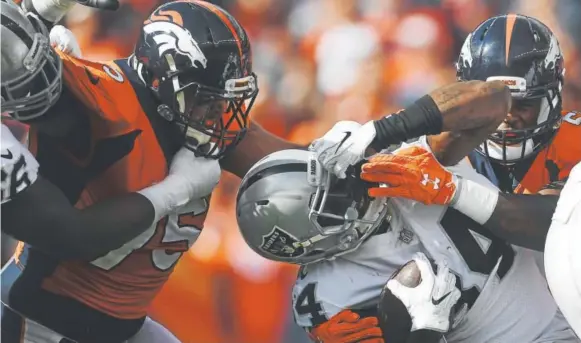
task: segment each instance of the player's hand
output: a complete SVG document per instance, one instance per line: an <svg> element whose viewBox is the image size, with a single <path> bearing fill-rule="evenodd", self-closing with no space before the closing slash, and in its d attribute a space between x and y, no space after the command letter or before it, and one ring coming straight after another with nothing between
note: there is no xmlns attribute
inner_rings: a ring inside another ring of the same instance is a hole
<svg viewBox="0 0 581 343"><path fill-rule="evenodd" d="M76 0L74 1L78 3L86 6L104 10L109 10L113 11L118 9L119 7L119 0Z"/></svg>
<svg viewBox="0 0 581 343"><path fill-rule="evenodd" d="M387 284L388 289L405 305L412 320L412 332L417 330L424 329L432 330L444 333L449 331L450 327L450 320L453 306L457 303L461 295L460 290L455 286L456 282L456 276L450 272L449 268L439 263L437 275L435 275L430 262L424 254L418 253L413 259L420 270L421 276L421 281L419 285L413 288L406 287L394 279L389 280Z"/></svg>
<svg viewBox="0 0 581 343"><path fill-rule="evenodd" d="M362 125L352 121L340 121L329 131L322 137L313 141L309 149L324 168L335 175L340 178L345 178L347 168L355 164L364 158L366 150L375 137L376 133L373 121L367 123Z"/></svg>
<svg viewBox="0 0 581 343"><path fill-rule="evenodd" d="M57 6L63 8L68 7L76 3L89 7L105 10L111 10L113 11L119 9L119 0L40 0L40 2L44 2L49 6Z"/></svg>
<svg viewBox="0 0 581 343"><path fill-rule="evenodd" d="M412 146L399 150L392 154L377 154L362 166L361 178L366 181L383 184L381 187L375 187L368 190L369 195L373 197L401 197L421 202L427 205L435 204L446 205L451 202L456 192L458 180L454 174L447 170L438 162L433 154L425 149L417 146Z"/></svg>
<svg viewBox="0 0 581 343"><path fill-rule="evenodd" d="M343 310L324 323L314 328L310 333L310 337L314 342L321 343L384 343L382 336L382 332L379 326L377 317L368 317L362 318L356 313L349 310Z"/></svg>
<svg viewBox="0 0 581 343"><path fill-rule="evenodd" d="M52 47L72 56L80 58L82 54L79 44L74 35L70 30L61 25L55 25L51 30L49 35L50 37L50 42Z"/></svg>
<svg viewBox="0 0 581 343"><path fill-rule="evenodd" d="M218 183L221 173L221 169L218 160L202 157L196 157L194 153L183 146L173 158L170 168L168 177L177 178L181 181L180 184L186 192L189 198L179 202L187 202L192 199L198 199L206 196L210 194Z"/></svg>

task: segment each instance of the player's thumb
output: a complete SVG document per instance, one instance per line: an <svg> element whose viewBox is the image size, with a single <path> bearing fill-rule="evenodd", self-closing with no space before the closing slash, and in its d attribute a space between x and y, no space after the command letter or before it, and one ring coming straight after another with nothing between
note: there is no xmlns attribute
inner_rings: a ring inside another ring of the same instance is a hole
<svg viewBox="0 0 581 343"><path fill-rule="evenodd" d="M360 316L356 313L349 310L345 310L336 315L334 318L338 322L355 323L360 319Z"/></svg>
<svg viewBox="0 0 581 343"><path fill-rule="evenodd" d="M183 187L189 191L191 197L201 198L210 194L218 183L221 173L219 162L217 160L203 157L196 157L195 154L188 149L184 147L177 152L172 161L170 169L170 175L179 177L183 182Z"/></svg>
<svg viewBox="0 0 581 343"><path fill-rule="evenodd" d="M407 306L408 305L408 301L406 295L408 292L409 288L401 284L398 280L394 279L390 279L387 283L386 287L390 290L392 294L402 301L403 304Z"/></svg>
<svg viewBox="0 0 581 343"><path fill-rule="evenodd" d="M194 189L193 194L197 197L204 197L212 193L212 192L218 183L221 175L221 169L218 161L214 159L198 157L196 159L196 167L190 173L190 178L194 179L193 186L194 184Z"/></svg>
<svg viewBox="0 0 581 343"><path fill-rule="evenodd" d="M62 25L55 25L51 30L49 34L51 46L55 47L65 53L75 57L81 57L81 50L76 38L73 33Z"/></svg>

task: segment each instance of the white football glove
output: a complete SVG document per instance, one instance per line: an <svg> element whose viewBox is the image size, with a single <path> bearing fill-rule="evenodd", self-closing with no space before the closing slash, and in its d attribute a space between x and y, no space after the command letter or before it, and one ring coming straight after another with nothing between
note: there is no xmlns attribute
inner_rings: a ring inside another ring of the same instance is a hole
<svg viewBox="0 0 581 343"><path fill-rule="evenodd" d="M194 199L199 199L210 195L219 181L221 173L220 166L218 160L201 157L196 157L194 153L183 146L173 158L168 175L164 180L138 192L150 200L154 207L156 215L156 220L174 211L188 203Z"/></svg>
<svg viewBox="0 0 581 343"><path fill-rule="evenodd" d="M365 152L377 134L372 120L363 125L357 123L352 121L340 121L322 137L313 141L308 149L313 152L322 167L340 178L345 178L347 168L362 160L365 156Z"/></svg>
<svg viewBox="0 0 581 343"><path fill-rule="evenodd" d="M74 35L70 30L61 25L55 25L51 30L49 35L50 37L50 42L53 47L60 50L65 53L78 58L81 58L82 56L81 50L79 44Z"/></svg>
<svg viewBox="0 0 581 343"><path fill-rule="evenodd" d="M72 8L77 3L86 6L104 10L117 10L119 6L119 0L31 0L32 6L37 14L44 19L52 23L59 22ZM26 11L26 7L23 0L22 7Z"/></svg>
<svg viewBox="0 0 581 343"><path fill-rule="evenodd" d="M422 253L417 253L413 258L421 272L421 281L419 285L413 288L409 288L403 285L394 279L389 280L387 284L388 289L405 305L412 319L412 332L421 329L427 329L445 333L449 331L450 327L450 320L452 308L457 302L461 295L460 290L455 287L456 277L446 266L438 263L438 273L435 275L430 263L426 256Z"/></svg>

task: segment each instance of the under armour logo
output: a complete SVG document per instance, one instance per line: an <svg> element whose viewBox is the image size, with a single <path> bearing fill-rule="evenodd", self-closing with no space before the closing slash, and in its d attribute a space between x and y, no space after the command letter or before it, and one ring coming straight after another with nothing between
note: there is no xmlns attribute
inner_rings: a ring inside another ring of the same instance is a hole
<svg viewBox="0 0 581 343"><path fill-rule="evenodd" d="M436 177L435 180L430 180L429 175L427 174L423 174L423 179L421 182L422 185L425 186L429 183L433 184L434 189L436 190L440 189L439 188L440 179Z"/></svg>

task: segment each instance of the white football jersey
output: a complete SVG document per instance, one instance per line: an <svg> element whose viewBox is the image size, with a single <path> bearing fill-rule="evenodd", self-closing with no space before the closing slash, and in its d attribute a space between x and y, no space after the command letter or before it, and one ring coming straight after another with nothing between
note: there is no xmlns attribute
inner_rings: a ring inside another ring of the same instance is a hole
<svg viewBox="0 0 581 343"><path fill-rule="evenodd" d="M37 180L39 166L37 161L24 145L17 140L6 125L2 124L0 139L1 156L1 203L7 202L16 194L24 190Z"/></svg>
<svg viewBox="0 0 581 343"><path fill-rule="evenodd" d="M367 309L376 305L383 287L394 272L402 265L413 258L414 253L421 251L434 260L445 261L453 272L458 275L458 286L463 293L458 303L462 309L454 320L454 327L446 336L447 342L485 343L532 342L541 335L555 316L556 305L536 264L531 251L509 245L497 238L491 238L478 224L454 209L442 206L428 206L405 199L389 199L388 204L391 213L390 228L385 232L376 234L355 251L332 260L309 265L300 271L293 292L293 302L296 322L301 326L307 328L320 324L343 309ZM493 188L492 184L465 161L449 169L462 176ZM415 143L428 147L425 139Z"/></svg>
<svg viewBox="0 0 581 343"><path fill-rule="evenodd" d="M578 245L581 240L581 163L578 163L572 170L559 198L558 204L552 219L552 223L547 238L545 246L545 269L548 283L554 297L562 312L577 335L581 338L581 250Z"/></svg>

